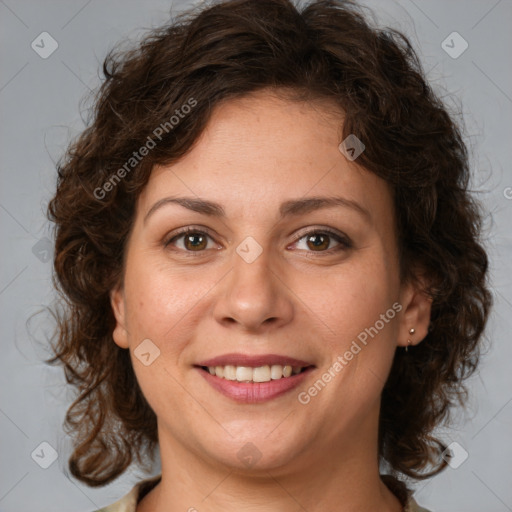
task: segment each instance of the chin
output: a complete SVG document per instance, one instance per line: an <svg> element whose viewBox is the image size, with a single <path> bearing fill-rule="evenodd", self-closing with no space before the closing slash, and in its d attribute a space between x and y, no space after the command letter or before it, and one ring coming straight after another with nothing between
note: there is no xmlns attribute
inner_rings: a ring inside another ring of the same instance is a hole
<svg viewBox="0 0 512 512"><path fill-rule="evenodd" d="M293 440L287 435L285 445L279 435L273 438L271 433L272 428L255 435L251 436L229 437L229 441L221 446L220 444L216 444L209 452L212 457L222 464L230 468L234 468L238 471L253 475L259 472L264 472L268 476L267 472L293 464L299 454L303 451L304 439L299 436L298 441L301 441L301 446L294 446Z"/></svg>

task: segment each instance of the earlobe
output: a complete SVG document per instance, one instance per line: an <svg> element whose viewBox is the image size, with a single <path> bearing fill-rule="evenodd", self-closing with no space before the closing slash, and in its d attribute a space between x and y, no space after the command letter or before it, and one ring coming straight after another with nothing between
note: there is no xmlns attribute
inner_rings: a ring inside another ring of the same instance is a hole
<svg viewBox="0 0 512 512"><path fill-rule="evenodd" d="M124 295L121 287L117 287L110 292L110 301L112 309L116 322L112 335L114 341L119 347L127 349L129 347L128 340L127 331L125 323L125 308Z"/></svg>
<svg viewBox="0 0 512 512"><path fill-rule="evenodd" d="M431 315L432 300L425 291L426 287L409 283L403 293L402 298L403 312L401 317L397 343L399 346L406 347L417 345L427 336Z"/></svg>

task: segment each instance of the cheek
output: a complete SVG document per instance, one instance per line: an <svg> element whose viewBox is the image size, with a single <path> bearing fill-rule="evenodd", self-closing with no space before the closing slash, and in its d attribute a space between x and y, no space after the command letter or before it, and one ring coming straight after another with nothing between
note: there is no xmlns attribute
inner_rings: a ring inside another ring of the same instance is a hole
<svg viewBox="0 0 512 512"><path fill-rule="evenodd" d="M192 280L189 275L170 270L142 255L138 258L133 257L126 271L125 286L127 301L127 321L129 328L129 335L133 346L144 339L149 338L158 346L162 354L170 357L172 362L173 353L177 357L192 335L191 326L199 324L201 315L201 300L212 285L208 280Z"/></svg>
<svg viewBox="0 0 512 512"><path fill-rule="evenodd" d="M329 327L328 334L322 341L324 348L328 354L329 368L325 368L323 381L330 380L318 405L329 403L327 408L334 424L339 424L341 418L345 418L347 410L352 410L354 419L364 418L379 398L390 370L395 350L398 311L401 307L396 300L396 291L392 273L387 272L385 258L371 258L344 271L332 274L323 293L319 288L315 288L315 295L310 297L315 305L314 311L321 316L323 323Z"/></svg>
<svg viewBox="0 0 512 512"><path fill-rule="evenodd" d="M356 255L350 265L342 265L323 279L301 279L296 288L298 296L302 297L313 313L326 328L327 338L330 342L330 348L338 352L355 340L359 334L372 326L391 308L396 296L396 288L393 282L392 273L387 267L386 260L379 255L373 256L368 253L366 257L360 257ZM385 323L384 328L379 321L378 326L385 337L389 334L391 322Z"/></svg>

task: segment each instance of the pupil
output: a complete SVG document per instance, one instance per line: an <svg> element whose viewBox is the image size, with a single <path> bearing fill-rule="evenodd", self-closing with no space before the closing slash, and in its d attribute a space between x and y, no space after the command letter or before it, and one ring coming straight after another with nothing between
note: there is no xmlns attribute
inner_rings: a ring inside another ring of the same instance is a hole
<svg viewBox="0 0 512 512"><path fill-rule="evenodd" d="M323 235L313 235L309 237L309 241L310 243L311 241L314 247L319 247L326 244L325 243L325 242L328 237L327 237ZM321 240L320 239L322 240L317 243L313 242L312 242L315 239Z"/></svg>
<svg viewBox="0 0 512 512"><path fill-rule="evenodd" d="M201 235L189 235L187 238L188 243L193 247L196 248L200 247L205 243L200 241L196 243L193 241L196 239L203 239L203 236Z"/></svg>

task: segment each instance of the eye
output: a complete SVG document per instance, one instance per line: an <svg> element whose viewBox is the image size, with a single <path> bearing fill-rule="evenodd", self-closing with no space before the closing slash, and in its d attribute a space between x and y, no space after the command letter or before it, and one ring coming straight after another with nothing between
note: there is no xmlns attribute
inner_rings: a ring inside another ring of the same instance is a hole
<svg viewBox="0 0 512 512"><path fill-rule="evenodd" d="M297 240L293 245L299 245L302 240L304 240L304 247L296 247L300 250L305 250L309 252L318 252L322 253L329 252L327 253L336 252L345 249L351 248L352 246L351 242L345 237L328 229L324 229L320 230L314 230L308 232ZM332 244L333 240L339 244L332 249Z"/></svg>
<svg viewBox="0 0 512 512"><path fill-rule="evenodd" d="M291 246L298 246L304 240L305 247L296 247L300 250L304 250L308 252L327 253L331 253L351 248L352 244L348 238L327 228L323 229L317 229L305 233ZM207 249L213 249L208 245L209 239L213 240L212 235L209 234L208 230L196 228L192 226L189 226L172 235L164 243L164 247L174 246L178 251L189 253L200 253ZM337 246L332 247L333 241L337 242Z"/></svg>
<svg viewBox="0 0 512 512"><path fill-rule="evenodd" d="M213 247L208 247L208 239L212 239L211 235L206 231L203 231L193 227L187 227L172 236L164 242L164 247L166 248L171 245L175 245L179 250L189 252L201 252L206 249L210 249Z"/></svg>

